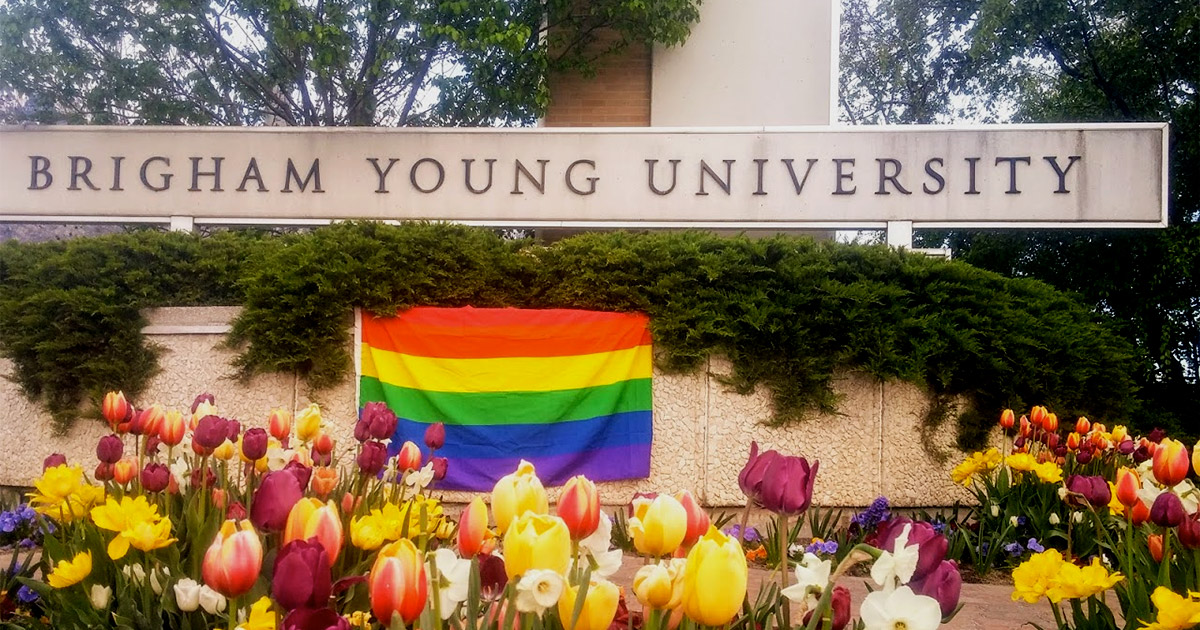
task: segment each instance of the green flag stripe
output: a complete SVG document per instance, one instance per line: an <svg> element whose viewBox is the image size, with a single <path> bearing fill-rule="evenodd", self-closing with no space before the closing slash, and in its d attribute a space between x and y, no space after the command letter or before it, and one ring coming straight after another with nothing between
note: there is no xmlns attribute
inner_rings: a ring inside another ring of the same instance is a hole
<svg viewBox="0 0 1200 630"><path fill-rule="evenodd" d="M360 386L360 404L376 401L383 401L402 418L419 422L442 422L477 425L537 424L582 420L626 412L651 410L651 379L632 379L598 387L540 392L438 392L399 387L381 382L375 377L362 376Z"/></svg>

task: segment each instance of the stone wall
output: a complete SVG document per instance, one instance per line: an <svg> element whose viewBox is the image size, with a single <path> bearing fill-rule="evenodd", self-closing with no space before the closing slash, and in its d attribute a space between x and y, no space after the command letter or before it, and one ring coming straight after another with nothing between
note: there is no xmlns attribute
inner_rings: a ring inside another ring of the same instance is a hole
<svg viewBox="0 0 1200 630"><path fill-rule="evenodd" d="M636 491L692 489L708 505L724 506L744 503L736 481L752 439L765 448L821 460L814 500L826 506L863 506L882 494L900 506L946 506L969 497L949 479L949 469L963 457L953 449L954 435L949 429L923 436L921 419L929 400L917 387L902 383L882 383L860 374L845 374L835 383L842 400L838 415L812 418L796 426L772 427L763 424L770 416L770 396L762 390L746 397L727 390L719 378L730 370L726 361L712 360L704 371L687 374L654 374L654 435L650 478L602 484L602 496L608 503L622 503ZM187 408L197 393L214 392L221 411L245 424L263 426L272 407L299 409L311 400L320 403L341 450L353 448L352 428L356 415L356 387L352 378L334 389L312 392L294 375L269 375L242 382L230 377L233 352L220 346L235 308L174 308L151 311L145 334L162 349L161 372L137 402L157 401L170 408ZM70 461L95 464L95 441L107 431L100 421L78 421L67 435L55 435L48 415L22 397L13 382L0 378L0 430L7 455L0 459L0 485L26 486L40 471L42 459L51 452L64 452ZM0 361L0 375L10 374L12 364ZM451 493L447 500L460 500L463 495Z"/></svg>

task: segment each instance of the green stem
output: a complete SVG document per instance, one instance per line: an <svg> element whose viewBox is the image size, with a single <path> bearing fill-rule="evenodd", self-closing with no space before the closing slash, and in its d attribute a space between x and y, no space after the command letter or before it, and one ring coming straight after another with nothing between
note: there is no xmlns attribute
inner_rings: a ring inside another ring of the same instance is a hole
<svg viewBox="0 0 1200 630"><path fill-rule="evenodd" d="M229 612L228 616L229 622L228 630L236 630L238 623L237 619L238 603L238 597L229 598Z"/></svg>
<svg viewBox="0 0 1200 630"><path fill-rule="evenodd" d="M1160 564L1158 584L1169 589L1171 588L1170 581L1171 545L1171 528L1167 527L1163 527L1163 552L1162 561Z"/></svg>
<svg viewBox="0 0 1200 630"><path fill-rule="evenodd" d="M1062 615L1062 611L1057 604L1051 603L1051 605L1054 615L1057 627L1061 630L1069 630L1070 626L1065 621Z"/></svg>

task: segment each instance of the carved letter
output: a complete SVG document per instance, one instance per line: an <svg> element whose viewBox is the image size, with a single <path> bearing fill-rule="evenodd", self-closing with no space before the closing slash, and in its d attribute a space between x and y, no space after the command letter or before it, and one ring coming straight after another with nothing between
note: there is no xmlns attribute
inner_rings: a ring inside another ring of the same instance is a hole
<svg viewBox="0 0 1200 630"><path fill-rule="evenodd" d="M321 188L319 166L319 159L314 159L312 164L308 172L303 181L301 181L292 159L290 157L287 162L287 167L285 179L285 185L281 192L288 193L293 192L291 185L294 180L300 191L304 193L310 181L314 183L313 193L324 193L325 191Z"/></svg>
<svg viewBox="0 0 1200 630"><path fill-rule="evenodd" d="M932 168L935 162L939 167L944 166L944 160L941 158L932 158L927 160L924 166L925 173L930 176L933 180L937 182L937 189L931 189L927 184L923 184L923 191L927 194L939 194L945 187L945 180L943 176Z"/></svg>
<svg viewBox="0 0 1200 630"><path fill-rule="evenodd" d="M122 191L125 190L121 187L120 182L121 167L122 163L125 158L122 156L113 156L114 175L113 176L113 186L108 190L115 191Z"/></svg>
<svg viewBox="0 0 1200 630"><path fill-rule="evenodd" d="M215 157L211 158L214 163L214 170L209 172L203 172L199 170L200 161L204 158L198 157L190 157L192 169L191 185L188 190L192 192L199 191L198 180L200 176L209 176L213 177L213 186L210 190L216 192L224 190L220 187L221 171L221 163L224 157Z"/></svg>
<svg viewBox="0 0 1200 630"><path fill-rule="evenodd" d="M819 161L810 157L807 161L807 166L804 175L802 179L798 179L793 166L793 159L783 159L782 161L786 167L793 183L796 194L800 195L814 166Z"/></svg>
<svg viewBox="0 0 1200 630"><path fill-rule="evenodd" d="M669 160L672 171L672 182L669 188L662 190L657 187L654 182L655 174L655 164L659 161L655 159L649 159L645 160L648 166L648 185L652 192L658 195L667 195L673 191L677 182L677 167L681 160L675 159Z"/></svg>
<svg viewBox="0 0 1200 630"><path fill-rule="evenodd" d="M388 193L386 185L386 179L391 169L399 160L396 158L390 158L387 167L381 170L377 158L367 158L374 168L379 180L378 186L375 193Z"/></svg>
<svg viewBox="0 0 1200 630"><path fill-rule="evenodd" d="M475 194L482 194L487 192L492 187L493 181L493 166L497 159L486 159L484 160L487 165L487 185L481 189L476 189L472 184L471 180L472 164L475 160L473 159L463 159L465 174L465 183L469 191Z"/></svg>
<svg viewBox="0 0 1200 630"><path fill-rule="evenodd" d="M53 181L53 177L50 171L50 161L46 156L33 155L29 157L31 161L31 172L29 190L43 190L49 187Z"/></svg>
<svg viewBox="0 0 1200 630"><path fill-rule="evenodd" d="M898 177L902 169L902 163L898 160L890 158L880 159L876 159L879 166L879 184L875 195L889 195L885 188L885 183L890 181L899 192L907 195L912 193L903 187L898 181ZM895 171L889 174L887 168L894 165Z"/></svg>
<svg viewBox="0 0 1200 630"><path fill-rule="evenodd" d="M546 165L549 160L539 159L537 161L540 167L540 172L539 177L535 179L533 176L519 160L515 160L514 183L514 187L510 194L524 194L519 187L522 172L526 177L534 186L540 194L544 194L545 176Z"/></svg>
<svg viewBox="0 0 1200 630"><path fill-rule="evenodd" d="M147 189L157 192L165 191L169 189L171 179L173 175L169 173L162 174L162 186L152 186L148 180L147 173L149 165L154 162L161 162L166 166L170 167L170 162L168 158L161 156L154 156L144 161L140 169L140 180Z"/></svg>
<svg viewBox="0 0 1200 630"><path fill-rule="evenodd" d="M1021 192L1017 187L1017 163L1022 162L1027 165L1031 164L1031 159L1028 155L1024 157L997 157L995 161L995 165L999 165L1003 162L1008 162L1009 166L1009 187L1005 194L1020 194Z"/></svg>
<svg viewBox="0 0 1200 630"><path fill-rule="evenodd" d="M763 172L765 163L769 161L765 159L754 159L753 161L756 165L756 175L757 185L753 195L765 195L769 194L763 189L763 182L764 176Z"/></svg>
<svg viewBox="0 0 1200 630"><path fill-rule="evenodd" d="M1081 156L1077 155L1069 156L1069 161L1065 169L1061 168L1057 161L1057 156L1045 156L1043 159L1049 162L1058 177L1058 186L1054 193L1057 194L1066 194L1070 192L1065 185L1065 178L1067 174L1076 163L1081 160Z"/></svg>
<svg viewBox="0 0 1200 630"><path fill-rule="evenodd" d="M256 159L252 157L248 163L242 179L236 191L245 193L247 181L253 180L257 182L257 192L269 192L263 181Z"/></svg>
<svg viewBox="0 0 1200 630"><path fill-rule="evenodd" d="M711 177L718 186L724 191L726 195L730 195L731 183L731 168L736 160L722 160L726 167L725 179L723 180L714 172L704 160L701 160L701 167L699 189L696 195L701 196L707 196L709 193L705 191L704 185L706 174Z"/></svg>
<svg viewBox="0 0 1200 630"><path fill-rule="evenodd" d="M565 177L567 187L574 193L583 196L594 194L596 190L596 183L599 178L595 176L585 178L589 186L587 190L582 190L576 187L572 179L572 171L579 165L586 165L595 170L595 163L593 160L577 160L570 164L566 170Z"/></svg>
<svg viewBox="0 0 1200 630"><path fill-rule="evenodd" d="M94 185L88 176L93 164L90 159L82 156L68 156L71 164L71 181L68 190L82 190L78 185L78 181L81 180L92 190L100 190L100 188Z"/></svg>
<svg viewBox="0 0 1200 630"><path fill-rule="evenodd" d="M853 176L853 172L843 172L843 166L847 164L851 166L855 165L855 159L842 159L834 158L836 177L836 186L833 195L853 195L856 191L856 187L848 190L843 189L843 181L852 182Z"/></svg>
<svg viewBox="0 0 1200 630"><path fill-rule="evenodd" d="M965 159L969 167L968 190L963 194L972 195L976 195L981 194L976 186L976 179L977 163L982 159L979 157L970 157Z"/></svg>
<svg viewBox="0 0 1200 630"><path fill-rule="evenodd" d="M436 159L430 158L422 158L414 163L410 170L410 182L413 187L419 191L426 194L431 193L439 189L444 182L445 176L444 168ZM435 165L437 174L437 181L430 189L423 188L418 184L417 177L417 171L420 166L426 163L430 163Z"/></svg>

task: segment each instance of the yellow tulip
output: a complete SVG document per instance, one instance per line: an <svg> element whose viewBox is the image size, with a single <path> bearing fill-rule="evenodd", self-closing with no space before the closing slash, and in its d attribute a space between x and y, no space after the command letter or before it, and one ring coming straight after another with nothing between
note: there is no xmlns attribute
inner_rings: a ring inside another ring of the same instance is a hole
<svg viewBox="0 0 1200 630"><path fill-rule="evenodd" d="M352 544L359 549L368 550L378 549L384 543L384 528L379 515L373 514L358 518L353 518L350 527Z"/></svg>
<svg viewBox="0 0 1200 630"><path fill-rule="evenodd" d="M80 582L92 572L92 556L90 551L77 554L71 561L64 560L59 562L47 577L47 583L52 587L58 589L71 586Z"/></svg>
<svg viewBox="0 0 1200 630"><path fill-rule="evenodd" d="M609 627L616 615L620 595L617 586L607 580L592 580L589 585L579 615L574 624L571 624L579 588L578 586L568 586L563 592L558 603L558 611L565 630L605 630Z"/></svg>
<svg viewBox="0 0 1200 630"><path fill-rule="evenodd" d="M719 626L726 624L741 610L746 594L748 568L745 555L737 540L712 527L709 531L692 549L688 555L684 570L681 606L684 614L702 625Z"/></svg>
<svg viewBox="0 0 1200 630"><path fill-rule="evenodd" d="M320 431L322 421L322 417L320 407L315 403L311 403L295 415L295 430L297 438L304 443L310 442L317 436Z"/></svg>
<svg viewBox="0 0 1200 630"><path fill-rule="evenodd" d="M525 512L515 520L504 537L505 568L509 578L513 579L531 569L548 569L564 575L569 565L571 551L570 531L560 517Z"/></svg>
<svg viewBox="0 0 1200 630"><path fill-rule="evenodd" d="M223 461L228 461L232 459L236 453L237 449L234 444L234 443L227 439L222 444L213 450L212 456Z"/></svg>
<svg viewBox="0 0 1200 630"><path fill-rule="evenodd" d="M492 509L498 532L503 535L515 519L527 511L539 514L548 514L548 500L545 489L536 474L533 464L522 459L517 470L501 478L494 487L492 494Z"/></svg>
<svg viewBox="0 0 1200 630"><path fill-rule="evenodd" d="M628 528L633 538L634 546L640 553L656 557L672 554L682 543L687 533L688 518L686 510L680 502L670 495L660 494L653 501L635 500L633 517L629 519Z"/></svg>
<svg viewBox="0 0 1200 630"><path fill-rule="evenodd" d="M664 565L654 564L641 567L634 576L633 589L638 601L648 608L661 609L672 609L678 606L682 598L683 576L685 562L681 559L673 559L670 564Z"/></svg>

